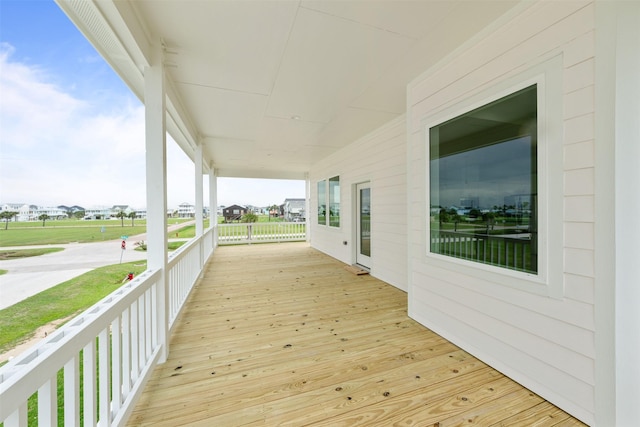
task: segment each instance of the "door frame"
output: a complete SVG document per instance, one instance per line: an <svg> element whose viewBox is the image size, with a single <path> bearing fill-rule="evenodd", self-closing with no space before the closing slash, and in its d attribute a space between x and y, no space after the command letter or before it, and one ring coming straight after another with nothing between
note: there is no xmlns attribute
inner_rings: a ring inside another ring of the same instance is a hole
<svg viewBox="0 0 640 427"><path fill-rule="evenodd" d="M372 265L371 251L369 257L360 253L360 228L361 230L360 221L360 190L368 187L370 196L371 197L371 181L363 181L353 184L353 204L354 206L352 218L353 224L353 240L355 243L353 246L353 259L355 264L368 270L370 270ZM369 208L371 211L371 199L369 201ZM371 239L371 235L369 235L369 239Z"/></svg>

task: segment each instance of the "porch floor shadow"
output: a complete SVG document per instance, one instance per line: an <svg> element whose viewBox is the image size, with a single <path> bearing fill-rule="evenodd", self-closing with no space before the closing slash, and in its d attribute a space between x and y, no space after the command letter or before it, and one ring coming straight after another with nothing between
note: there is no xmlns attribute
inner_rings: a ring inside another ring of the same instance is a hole
<svg viewBox="0 0 640 427"><path fill-rule="evenodd" d="M407 294L369 275L356 275L346 270L343 263L309 247L307 242L218 247L177 320L171 339L169 358L166 363L156 368L129 420L129 425L180 426L440 426L576 426L584 424L416 322L407 317Z"/></svg>

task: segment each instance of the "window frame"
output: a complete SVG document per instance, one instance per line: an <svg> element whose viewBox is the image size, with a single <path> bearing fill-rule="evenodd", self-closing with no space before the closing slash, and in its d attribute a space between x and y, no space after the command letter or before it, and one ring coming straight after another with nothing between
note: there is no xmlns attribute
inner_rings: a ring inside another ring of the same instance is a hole
<svg viewBox="0 0 640 427"><path fill-rule="evenodd" d="M340 180L340 175L336 175L329 178L325 178L317 181L317 191L318 215L317 225L339 229L341 225L340 216L340 197L341 193ZM332 204L338 206L338 214L334 216L337 220L332 221ZM331 184L333 182L337 182L337 187L338 199L336 203L334 189ZM320 210L321 206L324 206L324 214L320 216Z"/></svg>
<svg viewBox="0 0 640 427"><path fill-rule="evenodd" d="M435 204L441 207L438 215L444 215L442 198L446 191L451 178L461 174L478 174L478 178L471 178L471 182L465 185L477 186L477 190L482 190L487 185L481 178L489 169L496 170L493 164L475 166L487 156L487 150L513 150L514 145L519 153L524 149L532 154L527 163L531 168L528 174L528 198L527 204L533 208L528 220L531 237L528 241L496 235L492 238L481 233L484 237L482 246L476 246L473 241L457 240L460 236L477 235L478 228L451 231L441 227L445 224L435 225L434 221L429 220L430 236L429 253L441 255L538 276L537 243L537 226L538 208L537 204L538 166L537 132L538 88L537 84L533 84L458 115L428 128L428 156L430 180L434 169L437 176L436 188L427 188L431 218ZM452 139L440 136L465 126L465 120L481 117L494 117L498 111L513 108L512 103L507 108L505 103L522 102L523 98L528 104L522 104L526 109L526 115L518 119L535 117L535 125L524 131L521 123L516 129L512 126L507 127L507 122L484 130L472 130L471 134L463 136L459 134ZM478 205L478 197L467 191L468 200L471 204L470 212L478 215L482 206ZM439 238L446 238L448 243L434 245L441 251L434 251L433 235L434 229ZM456 162L456 158L461 155L465 159L464 164L451 169ZM512 181L516 177L512 174L500 179L505 182ZM460 202L455 202L454 206L460 206L463 198L460 192ZM508 160L527 159L519 155ZM444 236L449 236L457 239L452 243ZM523 170L525 166L521 165L514 173ZM498 192L497 197L506 197L506 194ZM490 158L500 156L499 152L495 152ZM430 139L435 135L436 141L434 145ZM490 233L488 218L486 233ZM505 207L505 198L499 205ZM452 206L451 199L445 205ZM487 255L496 261L487 260ZM504 170L510 170L506 163ZM496 250L490 248L498 245ZM483 260L478 258L481 253ZM483 198L486 204L486 194ZM451 251L457 254L446 253Z"/></svg>
<svg viewBox="0 0 640 427"><path fill-rule="evenodd" d="M435 266L476 277L482 280L555 298L563 297L563 168L562 155L552 151L549 147L562 147L563 127L562 55L557 55L509 77L490 87L484 87L465 99L455 99L421 121L421 130L425 156L423 223L426 229L422 234L423 262ZM430 137L429 130L433 127L500 99L535 84L537 87L537 184L538 268L537 275L430 252L430 161L429 157Z"/></svg>
<svg viewBox="0 0 640 427"><path fill-rule="evenodd" d="M339 175L335 175L337 176L332 177L327 180L328 190L328 203L327 205L329 209L328 224L330 227L339 228L341 223L340 218L340 209L341 211L340 202L340 194L341 190L340 183L340 179ZM335 208L337 205L337 215ZM337 193L337 202L336 199L336 191ZM336 183L332 187L332 183ZM334 215L331 213L334 212Z"/></svg>
<svg viewBox="0 0 640 427"><path fill-rule="evenodd" d="M317 181L317 200L318 204L317 209L317 221L318 225L326 226L327 222L327 179ZM321 210L323 206L323 210Z"/></svg>

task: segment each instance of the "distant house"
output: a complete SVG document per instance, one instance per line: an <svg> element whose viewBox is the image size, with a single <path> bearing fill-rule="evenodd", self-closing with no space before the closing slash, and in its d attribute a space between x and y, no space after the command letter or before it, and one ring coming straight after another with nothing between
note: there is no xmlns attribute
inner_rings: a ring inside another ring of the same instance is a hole
<svg viewBox="0 0 640 427"><path fill-rule="evenodd" d="M5 211L10 212L16 212L16 214L13 218L13 221L30 221L35 214L35 211L32 211L31 206L27 204L13 203L8 203L0 206L0 213Z"/></svg>
<svg viewBox="0 0 640 427"><path fill-rule="evenodd" d="M113 205L111 209L113 215L117 214L119 212L123 212L127 213L133 210L128 206L130 205Z"/></svg>
<svg viewBox="0 0 640 427"><path fill-rule="evenodd" d="M185 202L184 202L178 205L177 216L180 218L194 218L195 216L195 205L190 204Z"/></svg>
<svg viewBox="0 0 640 427"><path fill-rule="evenodd" d="M243 215L247 213L247 208L242 206L237 205L234 205L223 208L223 213L224 221L226 222L239 221Z"/></svg>
<svg viewBox="0 0 640 427"><path fill-rule="evenodd" d="M47 215L51 219L64 219L68 217L67 210L59 207L48 207L40 206L35 210L36 220L42 215Z"/></svg>
<svg viewBox="0 0 640 427"><path fill-rule="evenodd" d="M305 218L305 198L292 198L290 199L285 199L282 210L285 221L292 221Z"/></svg>
<svg viewBox="0 0 640 427"><path fill-rule="evenodd" d="M112 212L111 208L103 206L94 207L85 209L85 213L84 220L106 219L110 218Z"/></svg>

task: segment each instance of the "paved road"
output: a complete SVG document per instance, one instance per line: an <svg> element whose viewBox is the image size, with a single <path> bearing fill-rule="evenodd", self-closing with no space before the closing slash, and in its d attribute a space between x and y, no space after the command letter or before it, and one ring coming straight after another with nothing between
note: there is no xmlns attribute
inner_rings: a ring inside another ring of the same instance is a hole
<svg viewBox="0 0 640 427"><path fill-rule="evenodd" d="M0 275L0 309L8 307L30 296L99 267L120 263L122 256L122 263L146 260L146 252L135 251L134 243L145 239L145 235L131 236L127 239L127 250L121 250L121 240L115 240L91 243L80 243L34 246L29 247L64 247L63 251L41 256L0 261L0 269L8 270L8 274ZM178 225L169 227L169 231L183 227L189 223L183 223ZM28 247L1 247L0 250L11 249L24 249Z"/></svg>

